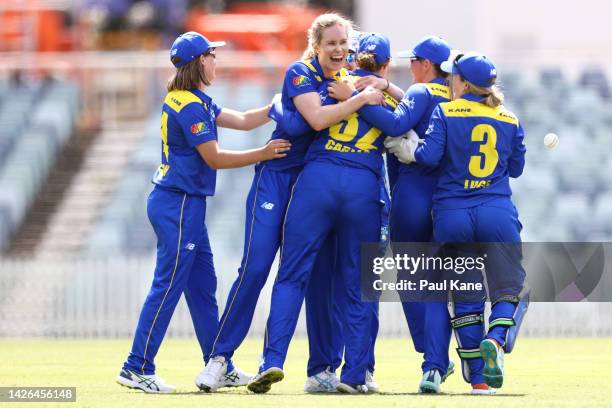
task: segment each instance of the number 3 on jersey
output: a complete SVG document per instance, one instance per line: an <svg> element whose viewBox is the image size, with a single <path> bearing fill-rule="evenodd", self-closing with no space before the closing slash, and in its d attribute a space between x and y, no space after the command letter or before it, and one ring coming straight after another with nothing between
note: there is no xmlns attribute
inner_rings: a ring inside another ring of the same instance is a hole
<svg viewBox="0 0 612 408"><path fill-rule="evenodd" d="M497 136L495 128L488 124L479 124L473 128L471 136L471 142L483 142L479 147L479 152L483 155L477 155L471 156L468 168L471 175L480 178L485 178L492 174L498 164L499 158L498 151L496 150Z"/></svg>

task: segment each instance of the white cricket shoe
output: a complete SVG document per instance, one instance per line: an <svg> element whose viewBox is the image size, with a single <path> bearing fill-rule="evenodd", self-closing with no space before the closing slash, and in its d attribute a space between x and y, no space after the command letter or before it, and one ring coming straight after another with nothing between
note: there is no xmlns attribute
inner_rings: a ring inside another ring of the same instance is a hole
<svg viewBox="0 0 612 408"><path fill-rule="evenodd" d="M361 393L365 394L369 392L367 386L359 384L354 384L344 383L340 382L336 388L336 389L338 393L347 394L357 394Z"/></svg>
<svg viewBox="0 0 612 408"><path fill-rule="evenodd" d="M433 369L425 372L420 383L418 392L424 394L437 394L441 393L441 389L440 385L442 380L440 373L437 369Z"/></svg>
<svg viewBox="0 0 612 408"><path fill-rule="evenodd" d="M201 391L208 392L215 392L219 386L220 381L227 371L227 363L225 357L221 356L216 356L211 358L210 358L204 369L199 373L195 380L195 384Z"/></svg>
<svg viewBox="0 0 612 408"><path fill-rule="evenodd" d="M308 377L304 386L304 391L307 393L333 393L337 392L336 388L340 381L339 380L334 372L333 373L328 367L326 370L319 373L313 376Z"/></svg>
<svg viewBox="0 0 612 408"><path fill-rule="evenodd" d="M255 393L264 393L268 392L271 388L271 384L281 381L284 377L284 373L282 369L277 367L272 367L254 376L249 382L247 386L248 390Z"/></svg>
<svg viewBox="0 0 612 408"><path fill-rule="evenodd" d="M368 389L368 393L379 393L380 389L379 385L375 382L374 378L374 374L368 370L366 373L366 381L365 385Z"/></svg>
<svg viewBox="0 0 612 408"><path fill-rule="evenodd" d="M217 388L230 387L234 387L245 386L254 376L253 374L247 373L241 370L237 366L232 371L227 373L223 375L217 385Z"/></svg>
<svg viewBox="0 0 612 408"><path fill-rule="evenodd" d="M115 381L121 385L133 389L138 389L143 391L146 393L161 393L166 394L175 392L175 387L166 383L163 379L155 375L147 375L139 374L131 370L123 368Z"/></svg>

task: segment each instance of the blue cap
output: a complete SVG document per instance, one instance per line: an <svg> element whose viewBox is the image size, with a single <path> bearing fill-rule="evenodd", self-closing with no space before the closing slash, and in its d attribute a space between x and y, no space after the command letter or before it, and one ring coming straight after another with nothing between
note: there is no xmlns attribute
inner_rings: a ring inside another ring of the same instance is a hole
<svg viewBox="0 0 612 408"><path fill-rule="evenodd" d="M196 32L190 31L179 36L174 42L170 51L170 58L175 67L179 68L194 60L198 56L205 53L211 49L214 48L226 45L226 42L211 42L204 36Z"/></svg>
<svg viewBox="0 0 612 408"><path fill-rule="evenodd" d="M465 80L477 86L486 87L492 86L496 82L497 74L496 69L493 63L485 56L474 52L463 54L459 54L454 61L447 61L441 64L441 69L448 73L461 75Z"/></svg>
<svg viewBox="0 0 612 408"><path fill-rule="evenodd" d="M412 50L402 51L398 53L398 57L403 58L421 58L429 60L436 64L440 64L448 59L450 55L451 48L447 42L441 38L436 36L427 36L422 38Z"/></svg>
<svg viewBox="0 0 612 408"><path fill-rule="evenodd" d="M390 47L390 43L387 37L379 33L373 32L369 33L363 33L359 39L359 44L358 53L371 53L375 55L375 59L378 64L383 64L390 60L391 56Z"/></svg>

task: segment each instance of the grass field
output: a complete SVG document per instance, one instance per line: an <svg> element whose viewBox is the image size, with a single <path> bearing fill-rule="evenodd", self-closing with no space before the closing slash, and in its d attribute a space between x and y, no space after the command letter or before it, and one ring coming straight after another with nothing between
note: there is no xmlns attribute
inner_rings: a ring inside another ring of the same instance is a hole
<svg viewBox="0 0 612 408"><path fill-rule="evenodd" d="M77 386L77 402L67 406L90 407L244 407L322 407L348 406L352 408L367 407L506 407L519 408L536 406L541 407L612 406L612 338L551 339L520 339L516 351L506 359L506 380L503 388L493 397L468 395L469 388L457 372L443 385L444 395L422 396L415 393L420 377L420 357L412 349L411 343L404 339L382 339L376 344L377 367L376 378L383 392L377 395L305 395L302 390L305 379L307 344L305 340L296 339L292 344L285 368L285 380L275 386L269 394L261 395L249 394L244 388L222 391L216 394L203 394L196 391L193 380L202 367L199 349L195 340L168 340L163 344L156 361L159 375L178 388L178 393L173 395L150 395L120 387L114 380L130 346L130 340L40 340L0 340L0 386ZM254 371L258 363L261 341L246 341L234 359L242 369ZM36 407L59 405L38 403ZM459 361L453 351L453 360Z"/></svg>

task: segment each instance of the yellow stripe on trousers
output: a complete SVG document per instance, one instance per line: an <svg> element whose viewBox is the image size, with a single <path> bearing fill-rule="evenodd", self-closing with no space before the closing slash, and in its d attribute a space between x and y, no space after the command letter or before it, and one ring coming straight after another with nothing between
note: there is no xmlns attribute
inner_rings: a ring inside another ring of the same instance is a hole
<svg viewBox="0 0 612 408"><path fill-rule="evenodd" d="M297 178L291 189L291 194L288 202L287 207L283 221L281 240L280 249L278 270L279 272L281 268L283 255L285 230L285 225L287 218L288 212L292 201L295 188L300 178L302 173L300 173ZM266 325L265 336L264 340L266 349L268 346L268 340L267 323ZM278 278L278 271L275 279L275 285Z"/></svg>
<svg viewBox="0 0 612 408"><path fill-rule="evenodd" d="M165 293L161 303L154 318L151 328L148 334L144 352L143 357L144 360L141 369L143 376L144 374L144 369L146 362L146 353L148 348L148 344L154 327L159 314L162 308L173 283L176 271L178 267L182 234L182 225L183 211L187 195L185 192L183 199L181 207L179 223L179 234L177 246L177 253L174 268L169 286Z"/></svg>
<svg viewBox="0 0 612 408"><path fill-rule="evenodd" d="M210 355L211 357L215 356L214 352L217 341L223 329L225 323L232 309L233 305L243 281L245 275L246 275L248 264L252 237L254 226L255 209L257 204L257 198L259 190L259 184L266 166L264 165L261 170L256 184L256 190L253 201L252 212L251 227L249 233L249 237L243 273L241 274L239 283L234 294L225 314L213 343L212 349Z"/></svg>

